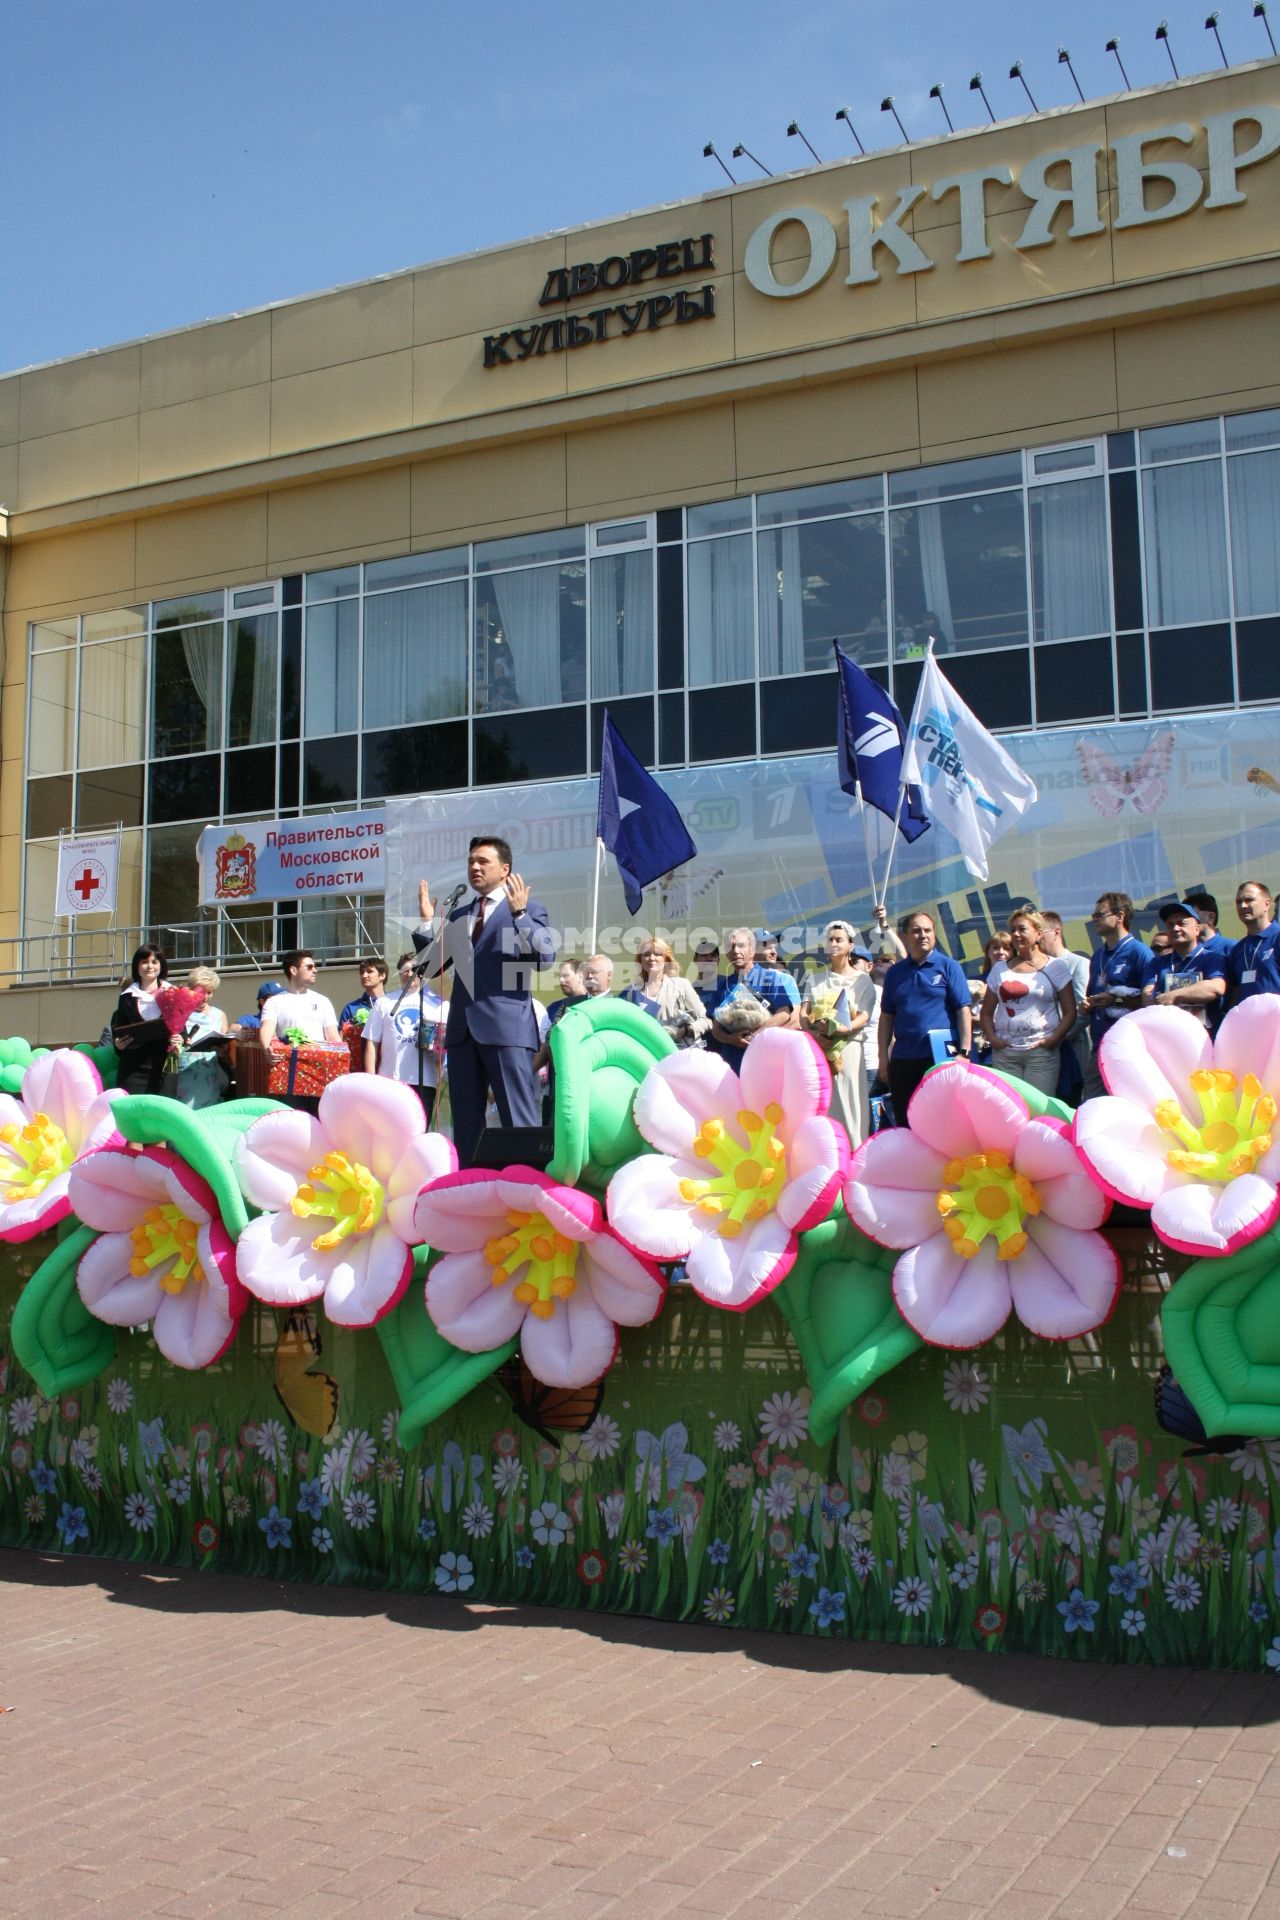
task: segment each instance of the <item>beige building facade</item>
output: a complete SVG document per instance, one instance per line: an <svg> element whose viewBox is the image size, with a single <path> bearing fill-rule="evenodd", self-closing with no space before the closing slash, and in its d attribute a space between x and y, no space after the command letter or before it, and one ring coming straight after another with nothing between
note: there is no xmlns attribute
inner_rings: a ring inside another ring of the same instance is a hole
<svg viewBox="0 0 1280 1920"><path fill-rule="evenodd" d="M58 835L122 825L120 928L175 929L198 951L194 843L203 825L589 774L604 703L627 713L638 753L671 770L830 748L830 640L838 639L909 706L923 638L931 633L966 699L997 729L1026 731L1280 705L1280 505L1280 63L1271 61L762 181L0 377L0 556L4 646L0 747L0 967L9 983L64 978L74 970L52 893ZM1187 534L1216 497L1206 568L1223 586L1187 578ZM302 931L350 951L364 941L340 916ZM248 947L267 954L288 927L245 927ZM82 962L104 963L80 926Z"/></svg>

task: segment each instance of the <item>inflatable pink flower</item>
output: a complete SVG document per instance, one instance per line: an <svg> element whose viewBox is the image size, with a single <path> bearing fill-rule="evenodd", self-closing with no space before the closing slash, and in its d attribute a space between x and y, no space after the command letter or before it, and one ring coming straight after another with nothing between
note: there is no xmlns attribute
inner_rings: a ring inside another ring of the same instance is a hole
<svg viewBox="0 0 1280 1920"><path fill-rule="evenodd" d="M614 1361L618 1343L617 1327L645 1325L657 1315L665 1293L662 1275L609 1231L597 1201L525 1167L514 1167L497 1176L476 1169L448 1174L419 1195L413 1212L416 1235L443 1255L430 1270L426 1284L426 1308L439 1331L462 1351L486 1352L520 1334L522 1354L533 1376L549 1386L579 1387L598 1379Z"/></svg>
<svg viewBox="0 0 1280 1920"><path fill-rule="evenodd" d="M609 1222L628 1243L656 1260L686 1260L689 1282L702 1297L721 1307L744 1310L779 1284L795 1262L798 1234L816 1225L830 1213L849 1165L849 1139L827 1115L831 1089L829 1070L814 1040L787 1029L766 1029L753 1038L743 1057L741 1076L711 1053L689 1050L664 1058L648 1072L635 1097L634 1117L639 1130L658 1151L619 1168L606 1195Z"/></svg>
<svg viewBox="0 0 1280 1920"><path fill-rule="evenodd" d="M1088 1101L1076 1115L1075 1136L1082 1157L1105 1190L1127 1203L1151 1208L1152 1227L1164 1242L1190 1254L1229 1254L1262 1234L1280 1217L1280 1140L1275 1127L1280 1097L1280 997L1259 994L1228 1012L1214 1040L1194 1016L1175 1007L1142 1008L1115 1024L1100 1048L1100 1067L1110 1094Z"/></svg>
<svg viewBox="0 0 1280 1920"><path fill-rule="evenodd" d="M193 1370L214 1362L231 1342L248 1298L235 1276L234 1247L221 1221L215 1196L206 1182L167 1148L153 1147L141 1152L110 1146L76 1163L70 1178L70 1207L82 1222L100 1234L81 1257L76 1282L85 1307L101 1321L124 1327L150 1321L156 1345L174 1365Z"/></svg>
<svg viewBox="0 0 1280 1920"><path fill-rule="evenodd" d="M291 1110L272 1112L255 1121L236 1143L232 1162L245 1199L262 1211L239 1235L236 1258L239 1277L252 1294L272 1306L291 1307L323 1296L327 1316L339 1325L371 1326L398 1303L413 1273L413 1206L422 1186L457 1167L455 1149L442 1135L427 1133L421 1104L410 1086L363 1073L331 1081L319 1099L318 1117Z"/></svg>
<svg viewBox="0 0 1280 1920"><path fill-rule="evenodd" d="M110 1113L117 1092L104 1093L98 1070L83 1054L59 1050L33 1062L23 1076L19 1097L0 1093L0 1240L21 1242L59 1223L72 1209L67 1193L71 1169L77 1159L119 1139Z"/></svg>
<svg viewBox="0 0 1280 1920"><path fill-rule="evenodd" d="M845 1210L860 1229L885 1247L904 1250L893 1272L894 1300L907 1323L930 1345L970 1349L994 1337L1013 1309L1030 1331L1053 1340L1084 1335L1110 1317L1122 1278L1117 1255L1096 1229L1106 1218L1110 1204L1079 1160L1066 1124L1047 1117L1033 1119L1020 1095L995 1075L957 1062L930 1073L910 1100L906 1126L876 1134L857 1149L844 1192Z"/></svg>

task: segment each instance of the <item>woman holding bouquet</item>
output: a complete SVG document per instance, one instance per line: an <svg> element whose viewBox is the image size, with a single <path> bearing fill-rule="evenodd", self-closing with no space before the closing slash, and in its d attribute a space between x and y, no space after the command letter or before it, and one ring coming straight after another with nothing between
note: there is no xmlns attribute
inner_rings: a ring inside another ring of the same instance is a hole
<svg viewBox="0 0 1280 1920"><path fill-rule="evenodd" d="M135 951L131 964L131 982L123 990L109 1024L118 1058L118 1087L131 1094L160 1092L170 1037L157 1000L157 992L168 975L167 957L159 947L144 944Z"/></svg>
<svg viewBox="0 0 1280 1920"><path fill-rule="evenodd" d="M670 972L675 956L669 944L658 938L645 941L636 956L639 979L619 996L651 1013L679 1048L699 1046L712 1024L694 988L681 974Z"/></svg>
<svg viewBox="0 0 1280 1920"><path fill-rule="evenodd" d="M805 981L800 1014L801 1027L819 1043L831 1067L833 1084L830 1114L843 1124L855 1149L869 1130L869 1103L864 1051L865 1033L875 1010L875 988L870 976L858 962L866 950L857 948L856 932L848 922L836 919L827 926L824 937L829 964L827 970L811 973Z"/></svg>

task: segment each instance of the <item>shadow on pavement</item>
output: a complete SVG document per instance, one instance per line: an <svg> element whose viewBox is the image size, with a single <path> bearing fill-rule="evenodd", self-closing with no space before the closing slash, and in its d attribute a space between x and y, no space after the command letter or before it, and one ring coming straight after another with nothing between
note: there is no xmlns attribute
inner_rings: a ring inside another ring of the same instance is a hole
<svg viewBox="0 0 1280 1920"><path fill-rule="evenodd" d="M1274 1676L1199 1669L1112 1665L1088 1661L846 1640L821 1640L582 1610L468 1601L461 1597L287 1582L18 1549L0 1550L0 1588L9 1583L58 1591L99 1589L113 1603L171 1615L287 1613L304 1620L384 1619L396 1625L435 1632L482 1632L491 1627L579 1633L606 1644L738 1658L777 1670L808 1673L898 1674L910 1678L946 1675L957 1685L1010 1708L1103 1726L1237 1727L1280 1722L1280 1689Z"/></svg>

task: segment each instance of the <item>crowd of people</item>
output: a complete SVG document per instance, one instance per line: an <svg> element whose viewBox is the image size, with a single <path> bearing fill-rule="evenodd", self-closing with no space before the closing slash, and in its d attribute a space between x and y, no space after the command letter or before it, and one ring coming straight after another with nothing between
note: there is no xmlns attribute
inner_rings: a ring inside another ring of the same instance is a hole
<svg viewBox="0 0 1280 1920"><path fill-rule="evenodd" d="M924 909L909 912L895 934L881 905L866 936L842 918L824 929L825 963L791 970L780 962L776 934L742 927L696 945L691 978L662 938L645 939L635 956L635 979L617 989L613 959L602 953L558 959L559 996L545 1007L533 995L534 974L556 962L547 916L513 868L511 848L500 836L476 836L469 850L466 882L440 907L423 879L413 946L396 961L397 985L379 958L360 963L361 994L338 1010L316 987L317 961L305 948L280 955L284 979L262 982L255 1011L232 1023L214 1002L220 979L210 968L192 968L185 985L203 991L203 1004L176 1034L158 1016L169 964L160 948L140 947L111 1023L122 1088L156 1092L167 1056L180 1049L220 1051L236 1037L272 1052L279 1043L351 1048L354 1067L413 1086L431 1125L443 1062L447 1069L455 1144L463 1166L473 1163L486 1126L535 1127L546 1118L551 1028L571 1007L615 994L656 1020L678 1048L707 1048L737 1072L754 1037L771 1027L794 1027L813 1036L832 1068L832 1110L857 1146L874 1127L900 1121L917 1084L939 1058L957 1056L985 1062L1071 1104L1104 1092L1098 1049L1115 1023L1142 1005L1179 1006L1214 1031L1228 1008L1258 992L1280 993L1280 933L1269 888L1251 879L1237 889L1234 906L1244 933L1234 944L1220 932L1214 896L1200 891L1159 908L1160 928L1147 943L1134 934L1135 902L1123 891L1102 892L1091 913L1096 942L1091 955L1069 950L1060 914L1023 904L988 942L976 982L938 946L936 923Z"/></svg>

